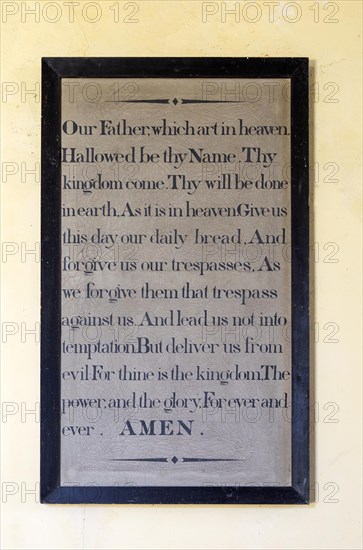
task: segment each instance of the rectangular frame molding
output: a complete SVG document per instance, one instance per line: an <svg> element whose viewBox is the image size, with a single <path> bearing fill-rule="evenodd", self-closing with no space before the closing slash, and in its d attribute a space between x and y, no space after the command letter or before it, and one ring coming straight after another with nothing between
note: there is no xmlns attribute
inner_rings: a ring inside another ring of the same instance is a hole
<svg viewBox="0 0 363 550"><path fill-rule="evenodd" d="M104 504L308 504L310 490L309 473L309 225L308 94L308 58L150 58L42 58L42 116L41 235L41 440L41 502L59 504L96 503ZM222 487L218 486L184 487L130 487L60 486L60 448L61 292L61 78L82 78L255 78L291 78L291 172L292 304L292 448L292 484L287 487Z"/></svg>

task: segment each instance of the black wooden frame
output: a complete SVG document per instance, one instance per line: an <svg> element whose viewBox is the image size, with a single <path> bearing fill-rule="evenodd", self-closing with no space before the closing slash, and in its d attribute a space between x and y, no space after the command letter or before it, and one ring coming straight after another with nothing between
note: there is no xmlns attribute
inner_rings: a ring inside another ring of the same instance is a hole
<svg viewBox="0 0 363 550"><path fill-rule="evenodd" d="M41 238L42 255L41 264L41 464L40 502L62 504L92 503L185 504L305 504L309 503L309 300L309 227L308 100L308 58L42 58L42 145ZM291 226L292 242L292 483L289 487L85 487L60 487L60 378L61 356L60 352L61 272L61 168L60 155L61 133L61 78L90 78L115 77L134 78L264 78L291 78L291 144L292 184L291 188L292 210Z"/></svg>

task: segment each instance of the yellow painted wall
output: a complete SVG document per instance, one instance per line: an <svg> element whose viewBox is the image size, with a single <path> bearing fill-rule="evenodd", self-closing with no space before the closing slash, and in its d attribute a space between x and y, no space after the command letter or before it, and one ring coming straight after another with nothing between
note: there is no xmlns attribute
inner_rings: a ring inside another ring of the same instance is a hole
<svg viewBox="0 0 363 550"><path fill-rule="evenodd" d="M148 0L129 2L100 0L93 2L79 0L71 7L67 2L1 1L2 15L2 211L2 403L2 548L13 549L360 549L360 478L361 366L359 357L361 332L360 256L361 169L360 165L361 91L361 1L240 2L160 1ZM314 85L311 108L312 130L312 162L316 169L312 176L312 240L315 244L312 256L314 291L312 310L313 359L315 366L315 474L317 502L308 507L250 506L41 506L32 491L39 478L39 417L26 411L35 408L39 398L39 337L28 333L39 319L39 252L31 254L39 239L40 220L39 215L40 195L39 174L26 173L40 158L40 58L44 56L308 56L311 60ZM235 7L236 13L225 13Z"/></svg>

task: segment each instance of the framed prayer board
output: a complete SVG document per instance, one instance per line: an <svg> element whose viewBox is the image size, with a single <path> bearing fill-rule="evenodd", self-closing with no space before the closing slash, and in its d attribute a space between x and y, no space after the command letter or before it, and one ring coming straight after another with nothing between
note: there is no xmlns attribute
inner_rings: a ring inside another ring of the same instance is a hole
<svg viewBox="0 0 363 550"><path fill-rule="evenodd" d="M308 60L304 58L43 58L42 72L42 255L41 424L41 501L45 503L302 504L309 503L309 371Z"/></svg>

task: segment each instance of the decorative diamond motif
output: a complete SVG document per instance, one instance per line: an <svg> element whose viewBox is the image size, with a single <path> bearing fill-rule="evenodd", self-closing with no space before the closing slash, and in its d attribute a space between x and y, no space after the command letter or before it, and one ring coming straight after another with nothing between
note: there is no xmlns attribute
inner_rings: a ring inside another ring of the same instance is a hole
<svg viewBox="0 0 363 550"><path fill-rule="evenodd" d="M178 461L178 458L174 456L171 460L175 465Z"/></svg>
<svg viewBox="0 0 363 550"><path fill-rule="evenodd" d="M175 106L178 102L178 101L175 97L173 101L173 102Z"/></svg>

